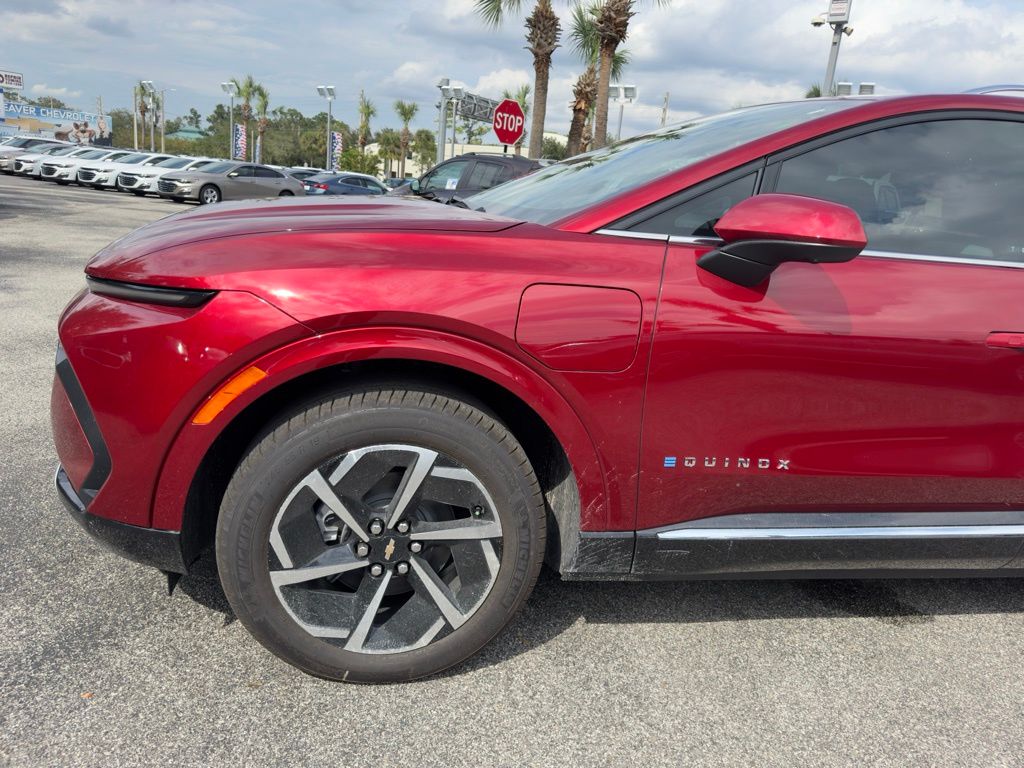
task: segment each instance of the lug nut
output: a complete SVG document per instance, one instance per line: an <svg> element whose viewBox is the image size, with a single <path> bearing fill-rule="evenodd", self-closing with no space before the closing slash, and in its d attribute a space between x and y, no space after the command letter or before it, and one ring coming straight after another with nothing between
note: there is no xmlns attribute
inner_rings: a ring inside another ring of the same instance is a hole
<svg viewBox="0 0 1024 768"><path fill-rule="evenodd" d="M475 505L472 510L474 517L481 517L484 511L483 507L479 505Z"/></svg>
<svg viewBox="0 0 1024 768"><path fill-rule="evenodd" d="M369 530L372 535L380 535L384 530L384 524L382 520L378 519L375 519L370 522L369 526Z"/></svg>
<svg viewBox="0 0 1024 768"><path fill-rule="evenodd" d="M422 545L419 541L415 541L410 544L410 551L414 553L419 553L422 549Z"/></svg>
<svg viewBox="0 0 1024 768"><path fill-rule="evenodd" d="M396 525L396 529L399 533L403 534L407 533L410 529L410 525L408 521L402 520Z"/></svg>
<svg viewBox="0 0 1024 768"><path fill-rule="evenodd" d="M358 557L367 557L370 551L369 545L364 542L359 542L356 546L355 552Z"/></svg>
<svg viewBox="0 0 1024 768"><path fill-rule="evenodd" d="M376 577L380 577L383 573L383 566L379 564L375 563L369 568L371 576Z"/></svg>
<svg viewBox="0 0 1024 768"><path fill-rule="evenodd" d="M401 562L396 565L396 570L398 574L403 575L407 574L409 570L409 563Z"/></svg>

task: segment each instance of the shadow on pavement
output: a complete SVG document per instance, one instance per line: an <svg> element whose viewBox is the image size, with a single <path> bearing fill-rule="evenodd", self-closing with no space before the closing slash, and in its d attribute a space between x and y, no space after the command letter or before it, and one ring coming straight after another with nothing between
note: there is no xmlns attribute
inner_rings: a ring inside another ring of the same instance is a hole
<svg viewBox="0 0 1024 768"><path fill-rule="evenodd" d="M1024 613L1024 580L991 578L971 579L637 582L564 582L545 567L528 604L506 629L476 656L442 675L456 675L496 664L546 644L580 621L591 624L700 623L781 619L808 619L854 617L873 619L899 629L934 621L936 616L1000 613ZM182 579L177 588L198 603L223 614L226 625L236 620L218 581L215 559L210 552L197 563L192 574Z"/></svg>

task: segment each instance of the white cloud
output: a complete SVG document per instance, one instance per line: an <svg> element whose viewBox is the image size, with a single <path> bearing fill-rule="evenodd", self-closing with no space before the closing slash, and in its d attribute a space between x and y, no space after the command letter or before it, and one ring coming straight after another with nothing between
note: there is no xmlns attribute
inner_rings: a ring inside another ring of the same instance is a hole
<svg viewBox="0 0 1024 768"><path fill-rule="evenodd" d="M51 87L44 83L38 83L32 85L29 90L33 96L49 96L61 99L76 98L81 96L81 91L75 90L70 90L65 87Z"/></svg>

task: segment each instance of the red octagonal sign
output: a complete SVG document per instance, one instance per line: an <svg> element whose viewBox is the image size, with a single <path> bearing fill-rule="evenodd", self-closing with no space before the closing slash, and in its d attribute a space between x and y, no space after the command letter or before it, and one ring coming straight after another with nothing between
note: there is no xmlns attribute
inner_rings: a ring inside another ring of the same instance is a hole
<svg viewBox="0 0 1024 768"><path fill-rule="evenodd" d="M523 135L525 128L525 116L521 107L514 99L504 99L495 109L493 119L493 129L500 143L508 145L515 144Z"/></svg>

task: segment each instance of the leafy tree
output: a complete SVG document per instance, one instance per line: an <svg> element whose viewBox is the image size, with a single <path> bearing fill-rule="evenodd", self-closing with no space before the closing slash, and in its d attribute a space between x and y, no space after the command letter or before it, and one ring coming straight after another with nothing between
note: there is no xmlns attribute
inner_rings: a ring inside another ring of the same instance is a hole
<svg viewBox="0 0 1024 768"><path fill-rule="evenodd" d="M27 103L33 104L40 107L55 109L71 109L71 107L56 97L50 96L41 96L34 100L28 98Z"/></svg>
<svg viewBox="0 0 1024 768"><path fill-rule="evenodd" d="M508 89L503 90L503 98L508 99L514 99L519 105L524 113L524 117L528 120L530 115L530 107L529 102L531 86L527 83L520 86L514 94ZM521 155L523 143L528 134L525 132L515 144L515 155Z"/></svg>
<svg viewBox="0 0 1024 768"><path fill-rule="evenodd" d="M360 119L358 137L358 143L362 152L365 152L366 145L369 141L370 133L370 121L378 114L375 105L365 97L364 93L361 89L358 104L358 112Z"/></svg>
<svg viewBox="0 0 1024 768"><path fill-rule="evenodd" d="M463 120L460 129L464 135L466 144L481 144L483 136L491 129L490 125L467 118Z"/></svg>
<svg viewBox="0 0 1024 768"><path fill-rule="evenodd" d="M822 95L822 89L820 83L814 83L809 87L805 93L804 98L810 99L811 98L820 98Z"/></svg>
<svg viewBox="0 0 1024 768"><path fill-rule="evenodd" d="M191 127L198 129L200 128L201 120L201 114L194 107L189 109L189 114L183 118L185 124Z"/></svg>
<svg viewBox="0 0 1024 768"><path fill-rule="evenodd" d="M437 153L437 148L436 137L433 131L426 129L419 129L414 133L412 144L412 153L418 165L423 169L427 169L431 167L435 164Z"/></svg>
<svg viewBox="0 0 1024 768"><path fill-rule="evenodd" d="M545 137L542 144L541 158L559 161L564 159L568 156L566 150L566 144L552 137Z"/></svg>
<svg viewBox="0 0 1024 768"><path fill-rule="evenodd" d="M529 152L530 157L537 157L541 154L552 54L559 46L561 27L557 14L553 10L551 0L537 0L525 23L527 46L533 56L535 73L533 107L533 116L529 132L530 139ZM523 4L522 0L477 0L476 9L488 25L495 27L499 25L506 14L519 13ZM521 141L517 145L517 155L521 152Z"/></svg>
<svg viewBox="0 0 1024 768"><path fill-rule="evenodd" d="M400 136L401 150L401 155L399 165L399 178L405 178L405 163L409 153L412 136L409 127L418 110L418 105L415 103L409 103L399 100L394 103L394 108L402 124L402 128Z"/></svg>
<svg viewBox="0 0 1024 768"><path fill-rule="evenodd" d="M365 145L359 149L351 148L342 151L339 163L339 168L347 171L367 174L377 176L380 168L380 159L376 153L365 153Z"/></svg>

